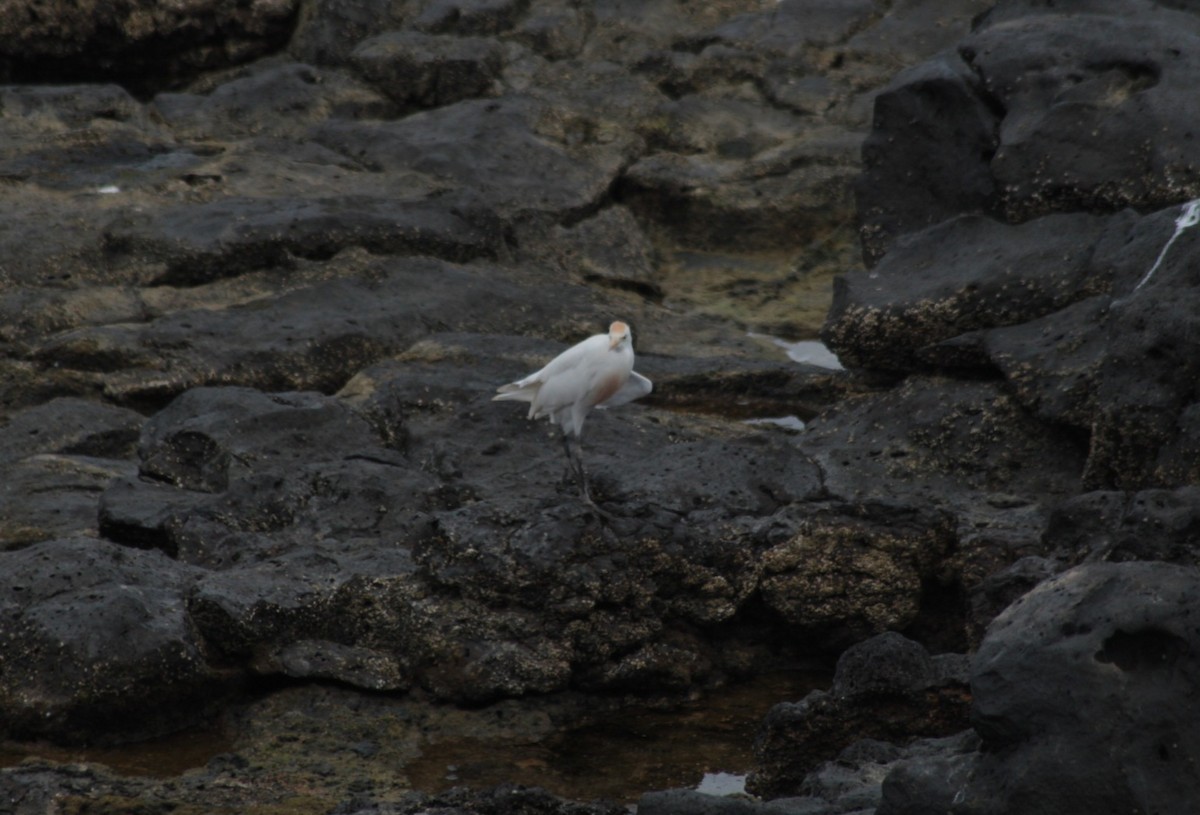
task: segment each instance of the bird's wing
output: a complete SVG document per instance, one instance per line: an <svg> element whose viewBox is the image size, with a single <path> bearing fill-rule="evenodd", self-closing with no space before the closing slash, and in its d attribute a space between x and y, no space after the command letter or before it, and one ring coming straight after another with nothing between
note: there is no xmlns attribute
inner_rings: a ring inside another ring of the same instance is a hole
<svg viewBox="0 0 1200 815"><path fill-rule="evenodd" d="M597 407L609 407L621 405L635 400L647 395L652 391L652 384L650 380L636 372L631 372L629 377L619 390Z"/></svg>
<svg viewBox="0 0 1200 815"><path fill-rule="evenodd" d="M493 400L508 400L533 401L542 385L550 380L571 370L587 364L588 359L607 348L608 340L607 335L594 335L562 352L541 369L519 380L501 386Z"/></svg>
<svg viewBox="0 0 1200 815"><path fill-rule="evenodd" d="M608 335L594 335L565 350L553 359L542 369L532 376L543 382L566 371L586 365L594 358L601 358L608 347Z"/></svg>

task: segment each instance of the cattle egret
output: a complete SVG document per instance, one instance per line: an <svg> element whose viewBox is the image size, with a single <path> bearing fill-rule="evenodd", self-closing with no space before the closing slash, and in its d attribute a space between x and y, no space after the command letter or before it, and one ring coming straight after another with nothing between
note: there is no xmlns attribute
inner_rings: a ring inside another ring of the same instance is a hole
<svg viewBox="0 0 1200 815"><path fill-rule="evenodd" d="M600 513L591 497L582 460L579 440L585 418L592 408L621 405L649 394L653 388L650 380L633 371L634 355L630 329L624 322L616 321L611 324L607 334L594 335L561 353L540 370L512 383L501 386L493 399L530 402L529 419L545 417L562 429L562 440L569 467L579 485L584 501Z"/></svg>

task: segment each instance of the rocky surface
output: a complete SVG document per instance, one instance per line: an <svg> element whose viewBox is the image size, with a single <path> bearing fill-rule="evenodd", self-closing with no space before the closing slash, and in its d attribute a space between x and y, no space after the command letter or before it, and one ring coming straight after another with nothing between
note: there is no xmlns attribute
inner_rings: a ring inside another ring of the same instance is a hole
<svg viewBox="0 0 1200 815"><path fill-rule="evenodd" d="M1197 793L1192 782L1198 747L1188 729L1179 725L1188 715L1176 687L1188 684L1195 669L1194 625L1197 570L1163 563L1097 563L1076 568L1042 584L1012 605L994 622L972 668L975 725L989 750L981 759L968 795L977 802L975 811L1005 811L1012 808L1049 812L1075 806L1082 800L1108 801L1130 810L1167 811L1187 806ZM1052 757L1071 744L1071 763ZM1056 701L1069 693L1079 703L1061 707ZM1140 767L1136 775L1123 772L1124 767ZM1058 781L1047 785L1050 774Z"/></svg>
<svg viewBox="0 0 1200 815"><path fill-rule="evenodd" d="M933 659L922 645L891 631L864 641L846 650L839 659L830 691L814 691L798 703L784 702L770 709L755 741L756 769L747 782L748 791L768 799L795 797L808 792L827 769L820 769L833 757L850 750L864 739L883 744L903 743L912 736L939 737L961 732L967 727L971 696L967 684L965 657L944 656ZM886 761L881 761L869 750L862 758L871 756L870 763L891 763L900 753L890 753ZM886 773L880 773L873 781L876 788Z"/></svg>
<svg viewBox="0 0 1200 815"><path fill-rule="evenodd" d="M37 761L0 772L0 799L31 813L52 799L95 811L187 806L355 812L607 812L515 787L428 799L402 771L423 744L409 728L471 734L492 710L534 729L597 719L625 696L671 701L796 660L840 657L833 689L777 706L765 721L753 791L779 800L698 799L689 791L647 795L645 811L1093 812L1101 792L1129 808L1172 809L1164 774L1194 776L1194 747L1167 726L1192 649L1187 604L1162 605L1143 586L1185 599L1196 562L1195 278L1198 166L1191 152L1200 16L1181 3L1027 2L568 3L549 0L126 3L110 7L11 0L0 10L0 392L0 737L66 744L120 743L218 723L232 746L201 771L156 781ZM577 501L549 430L490 400L493 390L616 317L630 321L651 398L589 419L584 450L606 521ZM795 365L760 331L812 339L819 330L849 371ZM1127 750L1099 760L1089 710ZM1040 686L1087 667L1086 699ZM382 710L390 740L337 711ZM803 432L741 423L762 416L796 416ZM1056 785L1060 755L1085 770ZM977 648L967 692L963 653Z"/></svg>

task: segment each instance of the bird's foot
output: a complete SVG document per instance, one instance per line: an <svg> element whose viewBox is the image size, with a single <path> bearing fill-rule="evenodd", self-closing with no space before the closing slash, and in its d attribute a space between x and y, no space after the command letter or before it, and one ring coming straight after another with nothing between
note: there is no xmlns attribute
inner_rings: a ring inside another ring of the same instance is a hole
<svg viewBox="0 0 1200 815"><path fill-rule="evenodd" d="M607 524L615 521L615 517L603 509L587 494L582 496L583 503L587 506L588 510L592 513L603 523Z"/></svg>

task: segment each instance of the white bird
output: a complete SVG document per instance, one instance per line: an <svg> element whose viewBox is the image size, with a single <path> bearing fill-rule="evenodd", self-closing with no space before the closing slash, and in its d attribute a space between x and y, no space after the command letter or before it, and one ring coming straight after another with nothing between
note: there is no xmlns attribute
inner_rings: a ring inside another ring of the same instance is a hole
<svg viewBox="0 0 1200 815"><path fill-rule="evenodd" d="M501 386L493 399L530 402L528 418L536 419L544 416L562 429L562 440L570 468L578 483L584 500L599 511L591 498L579 448L579 439L587 414L595 407L610 407L624 404L649 394L652 389L652 381L633 371L634 359L631 331L624 322L616 321L610 325L608 333L591 336L561 353L540 370L514 382Z"/></svg>

